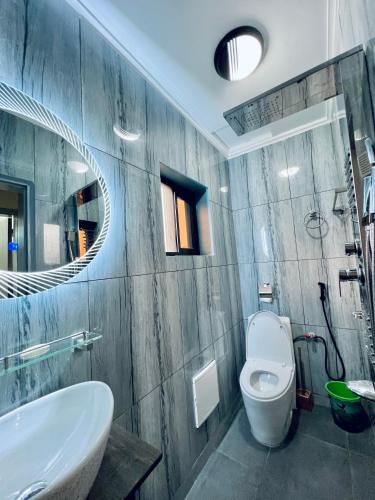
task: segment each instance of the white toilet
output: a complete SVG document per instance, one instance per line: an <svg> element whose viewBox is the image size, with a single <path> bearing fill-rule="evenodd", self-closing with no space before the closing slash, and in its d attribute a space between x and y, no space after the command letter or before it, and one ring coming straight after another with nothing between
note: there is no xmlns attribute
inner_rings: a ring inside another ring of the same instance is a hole
<svg viewBox="0 0 375 500"><path fill-rule="evenodd" d="M280 317L271 312L263 311L249 316L246 337L246 362L240 374L240 385L245 407L253 435L257 441L266 446L275 447L281 444L287 435L290 426L293 408L295 407L295 362L290 321L288 317Z"/></svg>

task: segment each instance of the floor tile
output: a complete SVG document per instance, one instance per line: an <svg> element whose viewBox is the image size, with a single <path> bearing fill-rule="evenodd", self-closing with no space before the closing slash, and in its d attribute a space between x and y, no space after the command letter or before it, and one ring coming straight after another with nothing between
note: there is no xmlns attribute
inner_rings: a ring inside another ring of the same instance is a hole
<svg viewBox="0 0 375 500"><path fill-rule="evenodd" d="M350 453L350 463L353 487L353 500L369 500L375 498L375 483L374 479L375 475L375 460L371 459L368 457L355 453Z"/></svg>
<svg viewBox="0 0 375 500"><path fill-rule="evenodd" d="M252 485L249 479L248 468L218 452L214 452L211 456L192 487L185 500L255 500L256 496L256 487Z"/></svg>
<svg viewBox="0 0 375 500"><path fill-rule="evenodd" d="M371 457L375 459L375 439L374 432L372 427L371 427L360 433L348 433L349 447L350 451L362 454Z"/></svg>
<svg viewBox="0 0 375 500"><path fill-rule="evenodd" d="M263 469L268 452L268 448L258 444L252 436L248 419L245 411L242 407L229 430L217 450L230 458L240 463L249 469L248 476L249 481L255 485L259 485L261 481Z"/></svg>
<svg viewBox="0 0 375 500"><path fill-rule="evenodd" d="M308 435L329 443L345 448L348 446L348 442L347 433L336 425L331 415L330 409L319 406L315 406L312 412L301 410L300 412L298 426L298 432L304 434Z"/></svg>
<svg viewBox="0 0 375 500"><path fill-rule="evenodd" d="M349 452L337 446L329 444L309 436L297 433L291 442L284 446L271 451L264 472L263 481L258 491L257 500L340 500L352 500L349 458Z"/></svg>

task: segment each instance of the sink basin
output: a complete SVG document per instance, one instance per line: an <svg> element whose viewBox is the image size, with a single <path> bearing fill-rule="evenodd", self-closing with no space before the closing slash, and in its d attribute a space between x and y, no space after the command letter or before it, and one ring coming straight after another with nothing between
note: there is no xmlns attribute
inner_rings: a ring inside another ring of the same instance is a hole
<svg viewBox="0 0 375 500"><path fill-rule="evenodd" d="M104 383L94 381L77 384L50 394L23 406L0 418L0 500L52 499L57 500L69 499L82 500L86 498L97 474L101 463L111 427L113 412L113 396L109 387Z"/></svg>

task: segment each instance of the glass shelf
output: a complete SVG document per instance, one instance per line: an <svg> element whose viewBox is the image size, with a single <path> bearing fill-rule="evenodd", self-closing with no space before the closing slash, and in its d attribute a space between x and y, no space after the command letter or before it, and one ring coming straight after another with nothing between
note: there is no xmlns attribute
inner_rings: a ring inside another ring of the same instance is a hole
<svg viewBox="0 0 375 500"><path fill-rule="evenodd" d="M72 352L86 350L90 350L94 342L102 338L102 335L98 333L82 331L50 342L36 345L19 352L0 358L0 376L11 373L26 367L40 362L66 352Z"/></svg>

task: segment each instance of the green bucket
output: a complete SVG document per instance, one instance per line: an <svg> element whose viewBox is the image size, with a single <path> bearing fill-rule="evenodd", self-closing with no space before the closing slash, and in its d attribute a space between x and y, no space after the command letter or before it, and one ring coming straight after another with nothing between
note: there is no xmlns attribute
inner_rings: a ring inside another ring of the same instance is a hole
<svg viewBox="0 0 375 500"><path fill-rule="evenodd" d="M331 411L334 420L337 425L346 431L357 433L361 432L367 428L370 424L369 419L361 403L361 398L350 390L347 386L345 382L337 381L330 381L325 384L325 388L330 397Z"/></svg>

